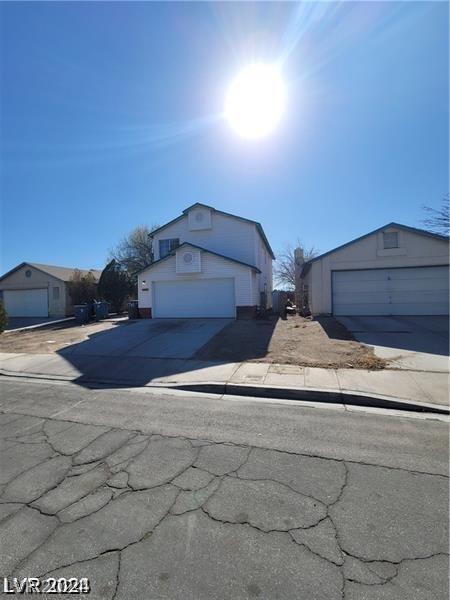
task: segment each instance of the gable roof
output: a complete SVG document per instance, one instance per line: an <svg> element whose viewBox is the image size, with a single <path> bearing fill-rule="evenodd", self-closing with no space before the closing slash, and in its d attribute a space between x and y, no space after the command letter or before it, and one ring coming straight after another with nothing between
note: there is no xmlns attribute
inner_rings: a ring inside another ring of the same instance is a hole
<svg viewBox="0 0 450 600"><path fill-rule="evenodd" d="M309 268L312 263L346 247L351 245L388 228L393 228L402 229L414 233L434 238L444 242L449 240L448 236L443 235L431 232L426 230L413 227L394 222L391 222L370 232L352 240L335 248L309 260L303 265L302 276L308 272Z"/></svg>
<svg viewBox="0 0 450 600"><path fill-rule="evenodd" d="M175 256L176 252L181 248L185 246L189 246L195 248L199 250L230 261L249 268L261 274L261 271L255 266L233 258L218 253L197 245L190 242L184 242L181 244L167 255L151 263L139 271L133 274L136 275L141 273L170 258Z"/></svg>
<svg viewBox="0 0 450 600"><path fill-rule="evenodd" d="M87 273L91 272L98 281L102 272L103 271L93 269L89 270L56 266L37 263L23 262L18 265L0 277L0 281L1 281L15 272L25 266L29 266L63 281L66 282L70 280L76 270L80 271L82 275L86 275Z"/></svg>
<svg viewBox="0 0 450 600"><path fill-rule="evenodd" d="M152 237L170 225L180 220L186 216L188 212L195 207L200 206L208 209L214 212L233 218L237 219L241 221L250 223L255 225L271 257L275 260L275 256L266 236L263 229L261 224L259 222L236 215L223 211L217 209L211 206L201 203L197 202L183 210L181 215L172 220L151 232L148 236Z"/></svg>

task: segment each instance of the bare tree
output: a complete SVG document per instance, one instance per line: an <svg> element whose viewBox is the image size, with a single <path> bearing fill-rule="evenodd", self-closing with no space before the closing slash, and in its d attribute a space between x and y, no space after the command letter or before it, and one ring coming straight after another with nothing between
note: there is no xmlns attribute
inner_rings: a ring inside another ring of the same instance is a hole
<svg viewBox="0 0 450 600"><path fill-rule="evenodd" d="M291 290L295 289L295 248L301 248L305 262L318 255L319 251L313 246L307 249L298 238L295 244L296 245L286 244L283 250L278 253L274 270L275 280L278 287Z"/></svg>
<svg viewBox="0 0 450 600"><path fill-rule="evenodd" d="M140 225L136 227L115 246L109 253L109 261L114 260L131 275L143 269L153 262L153 255L151 238L149 236L150 233L158 228L157 224L150 227L146 225Z"/></svg>
<svg viewBox="0 0 450 600"><path fill-rule="evenodd" d="M436 209L423 205L422 208L428 216L421 221L426 228L432 232L447 236L449 235L450 227L449 221L450 199L450 194L448 194L443 198L441 208Z"/></svg>

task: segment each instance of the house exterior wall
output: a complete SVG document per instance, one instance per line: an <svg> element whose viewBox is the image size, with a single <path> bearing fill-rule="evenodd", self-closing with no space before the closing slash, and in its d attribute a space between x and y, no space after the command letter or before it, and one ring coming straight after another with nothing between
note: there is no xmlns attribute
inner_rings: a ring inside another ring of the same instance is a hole
<svg viewBox="0 0 450 600"><path fill-rule="evenodd" d="M273 261L263 241L257 232L255 239L255 244L256 266L260 269L261 273L256 275L257 281L257 305L260 305L260 294L265 291L266 295L266 308L272 308L273 274Z"/></svg>
<svg viewBox="0 0 450 600"><path fill-rule="evenodd" d="M152 309L152 284L156 281L179 280L185 280L228 278L234 278L235 284L235 294L236 306L250 306L254 305L254 299L252 289L252 284L251 269L247 267L239 265L228 260L209 254L205 252L201 252L201 272L187 274L176 272L176 256L172 256L158 264L140 273L138 277L138 300L140 309Z"/></svg>
<svg viewBox="0 0 450 600"><path fill-rule="evenodd" d="M153 249L155 261L160 259L159 246L159 240L179 238L180 243L189 242L226 256L256 266L262 273L251 276L251 292L252 304L259 306L260 302L260 293L265 291L267 295L267 307L270 308L272 304L272 296L273 276L272 269L273 261L254 223L250 223L236 218L219 213L202 206L201 210L205 216L203 229L199 229L193 216L199 208L194 208L173 224L167 226L153 237Z"/></svg>
<svg viewBox="0 0 450 600"><path fill-rule="evenodd" d="M66 283L31 266L25 265L0 282L0 292L8 290L23 290L40 289L44 288L48 289L48 311L50 317L63 317L70 313L66 312L72 307L67 306L67 299ZM59 299L54 298L53 288L59 288ZM27 270L31 271L31 276L27 277L25 274Z"/></svg>
<svg viewBox="0 0 450 600"><path fill-rule="evenodd" d="M211 216L211 228L199 230L190 230L188 214L184 215L181 219L166 227L161 231L155 234L153 241L154 256L155 260L159 260L159 240L173 238L180 238L180 243L189 242L226 256L251 264L256 266L256 259L254 249L254 242L256 235L256 228L254 224L243 221L213 212Z"/></svg>
<svg viewBox="0 0 450 600"><path fill-rule="evenodd" d="M331 314L332 310L332 271L339 270L428 266L449 265L449 249L448 242L402 229L388 228L355 242L312 263L309 271L303 279L304 284L308 285L309 306L312 314ZM394 231L398 232L399 248L389 249L383 249L383 232L389 232Z"/></svg>

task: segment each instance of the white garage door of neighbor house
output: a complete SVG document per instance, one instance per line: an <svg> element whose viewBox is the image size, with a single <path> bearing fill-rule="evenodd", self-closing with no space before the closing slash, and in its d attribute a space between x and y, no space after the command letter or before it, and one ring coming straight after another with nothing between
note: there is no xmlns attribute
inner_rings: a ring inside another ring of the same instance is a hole
<svg viewBox="0 0 450 600"><path fill-rule="evenodd" d="M152 317L159 318L231 317L235 317L234 279L228 278L222 279L206 279L171 281L160 281L153 284L153 300Z"/></svg>
<svg viewBox="0 0 450 600"><path fill-rule="evenodd" d="M11 317L48 317L48 289L30 289L28 290L9 290L3 292L4 304L7 314Z"/></svg>
<svg viewBox="0 0 450 600"><path fill-rule="evenodd" d="M338 271L332 272L333 314L342 316L363 315L445 315L449 313L449 271L447 266L437 266L435 267L425 267Z"/></svg>

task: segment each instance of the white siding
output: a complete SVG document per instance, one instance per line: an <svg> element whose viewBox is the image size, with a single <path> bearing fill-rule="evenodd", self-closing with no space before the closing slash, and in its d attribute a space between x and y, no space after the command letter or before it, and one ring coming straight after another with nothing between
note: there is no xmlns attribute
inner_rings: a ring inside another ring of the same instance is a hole
<svg viewBox="0 0 450 600"><path fill-rule="evenodd" d="M259 283L259 279L260 275L257 273L253 271L251 274L252 294L252 305L254 305L259 306L260 302Z"/></svg>
<svg viewBox="0 0 450 600"><path fill-rule="evenodd" d="M249 306L255 304L252 296L251 273L251 269L233 262L210 254L206 252L201 252L201 261L202 269L201 273L189 274L181 274L176 272L176 261L175 256L168 258L152 268L142 272L138 278L138 299L140 308L152 308L152 282L155 281L209 279L226 278L234 278L235 284L235 297L237 306ZM149 290L142 290L144 280Z"/></svg>
<svg viewBox="0 0 450 600"><path fill-rule="evenodd" d="M184 274L197 273L201 272L201 252L193 247L187 247L185 246L176 252L176 270L178 274ZM191 262L186 262L185 259L186 255L192 259Z"/></svg>
<svg viewBox="0 0 450 600"><path fill-rule="evenodd" d="M248 223L232 217L213 212L211 216L212 228L204 230L195 231L189 230L188 215L168 226L155 235L153 242L154 248L155 260L159 260L159 239L180 238L180 243L189 242L207 249L256 266L255 243L255 237L257 237L256 226L252 223Z"/></svg>
<svg viewBox="0 0 450 600"><path fill-rule="evenodd" d="M257 267L260 269L261 273L258 277L258 292L266 291L267 295L267 306L269 309L272 305L272 259L264 243L259 235L257 235L256 245L257 253ZM259 293L258 294L257 304L259 305L260 301Z"/></svg>
<svg viewBox="0 0 450 600"><path fill-rule="evenodd" d="M432 266L449 265L448 242L435 238L399 228L389 228L384 231L399 231L399 248L387 250L383 249L383 231L378 232L332 253L312 263L310 270L304 281L309 285L310 303L310 308L313 314L329 314L332 310L332 296L331 271L361 269Z"/></svg>

